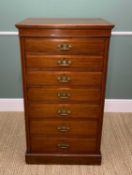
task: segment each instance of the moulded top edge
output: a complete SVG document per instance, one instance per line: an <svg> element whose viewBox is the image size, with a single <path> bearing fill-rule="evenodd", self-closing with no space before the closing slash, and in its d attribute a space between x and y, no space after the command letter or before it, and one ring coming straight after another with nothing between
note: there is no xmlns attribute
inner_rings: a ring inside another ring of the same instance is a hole
<svg viewBox="0 0 132 175"><path fill-rule="evenodd" d="M72 28L70 29L75 28L73 29L78 28L78 29L85 28L94 28L98 29L105 28L111 28L111 30L114 26L114 25L107 21L103 19L99 18L29 18L27 19L26 19L21 22L16 24L16 27L19 28Z"/></svg>

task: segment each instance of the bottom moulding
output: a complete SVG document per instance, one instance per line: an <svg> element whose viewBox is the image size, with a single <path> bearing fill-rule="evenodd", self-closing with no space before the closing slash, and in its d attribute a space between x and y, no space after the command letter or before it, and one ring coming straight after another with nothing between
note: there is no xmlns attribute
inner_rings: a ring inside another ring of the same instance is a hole
<svg viewBox="0 0 132 175"><path fill-rule="evenodd" d="M62 164L77 165L75 164L82 165L101 165L101 157L102 159L101 153L99 154L44 154L30 153L26 153L25 157L26 161L26 163L31 164Z"/></svg>

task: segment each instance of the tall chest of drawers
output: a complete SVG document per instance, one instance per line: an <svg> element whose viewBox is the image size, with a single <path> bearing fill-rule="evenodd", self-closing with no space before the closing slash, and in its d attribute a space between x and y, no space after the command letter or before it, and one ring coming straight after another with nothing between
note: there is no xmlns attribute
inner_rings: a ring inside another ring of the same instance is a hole
<svg viewBox="0 0 132 175"><path fill-rule="evenodd" d="M27 144L26 159L26 163L73 164L101 164L101 154L100 149L103 118L104 103L108 54L110 36L113 25L102 19L48 19L42 18L40 19L27 19L15 25L19 30L21 53L23 80L24 103L25 109L26 142Z"/></svg>

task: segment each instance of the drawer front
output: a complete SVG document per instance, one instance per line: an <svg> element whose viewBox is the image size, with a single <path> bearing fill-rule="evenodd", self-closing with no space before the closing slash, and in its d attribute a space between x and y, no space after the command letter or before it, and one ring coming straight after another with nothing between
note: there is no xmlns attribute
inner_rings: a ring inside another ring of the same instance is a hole
<svg viewBox="0 0 132 175"><path fill-rule="evenodd" d="M108 38L111 31L109 30L103 29L99 30L101 29L94 29L94 31L91 27L91 29L68 29L64 28L50 29L51 28L46 29L46 28L42 30L43 29L33 28L27 28L25 29L23 28L20 33L21 36L34 37L38 37L40 38L45 37L60 38L64 37L69 38L69 37L74 38L72 37L77 38L84 38L91 37L89 38L94 37L92 38L98 37L96 38L101 37L105 37L107 40L107 36Z"/></svg>
<svg viewBox="0 0 132 175"><path fill-rule="evenodd" d="M58 85L56 86L61 85L76 85L87 86L96 87L101 86L102 82L102 73L100 72L77 72L57 71L47 72L49 71L30 71L29 73L28 71L26 78L27 76L27 83L29 86L34 85L55 85L53 86Z"/></svg>
<svg viewBox="0 0 132 175"><path fill-rule="evenodd" d="M25 40L25 48L27 52L44 52L44 54L53 55L62 54L60 55L67 54L72 54L76 55L81 54L79 55L84 54L96 56L100 56L104 54L104 52L105 40L103 39L98 38L80 39L70 39L72 38L66 39L55 39L33 38L29 38Z"/></svg>
<svg viewBox="0 0 132 175"><path fill-rule="evenodd" d="M48 88L29 88L27 93L29 101L42 101L46 103L51 102L59 103L61 102L63 103L74 102L78 103L83 102L98 104L100 104L101 94L101 90L97 89L80 89L62 88L54 88L56 89Z"/></svg>
<svg viewBox="0 0 132 175"><path fill-rule="evenodd" d="M65 55L67 56L59 55L55 56L45 55L42 54L38 55L27 54L26 57L26 66L29 68L34 68L53 69L65 70L74 69L80 69L78 68L86 69L88 71L102 71L103 69L103 57L99 56L90 56L92 57L84 56L78 56Z"/></svg>
<svg viewBox="0 0 132 175"><path fill-rule="evenodd" d="M38 119L41 118L58 118L62 119L81 118L99 118L100 114L100 106L96 105L80 104L48 104L36 103L32 103L28 105L28 113L30 118Z"/></svg>
<svg viewBox="0 0 132 175"><path fill-rule="evenodd" d="M30 130L31 134L41 134L46 137L54 136L59 137L71 137L75 136L79 137L92 136L96 136L97 132L97 126L98 122L95 120L82 120L84 121L78 120L73 120L67 121L61 120L57 119L59 120L30 120Z"/></svg>
<svg viewBox="0 0 132 175"><path fill-rule="evenodd" d="M36 153L69 153L75 153L79 154L84 153L93 153L95 152L97 148L96 147L96 139L84 139L68 138L69 139L63 138L64 139L58 138L49 138L37 137L31 136L31 152Z"/></svg>

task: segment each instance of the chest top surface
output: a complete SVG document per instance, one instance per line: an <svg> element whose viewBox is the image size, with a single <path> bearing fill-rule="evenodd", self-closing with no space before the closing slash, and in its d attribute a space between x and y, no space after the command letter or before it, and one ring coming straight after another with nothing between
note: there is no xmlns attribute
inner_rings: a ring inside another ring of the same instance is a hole
<svg viewBox="0 0 132 175"><path fill-rule="evenodd" d="M100 18L30 18L26 19L21 22L16 24L16 27L19 28L113 28L113 25L105 20Z"/></svg>

